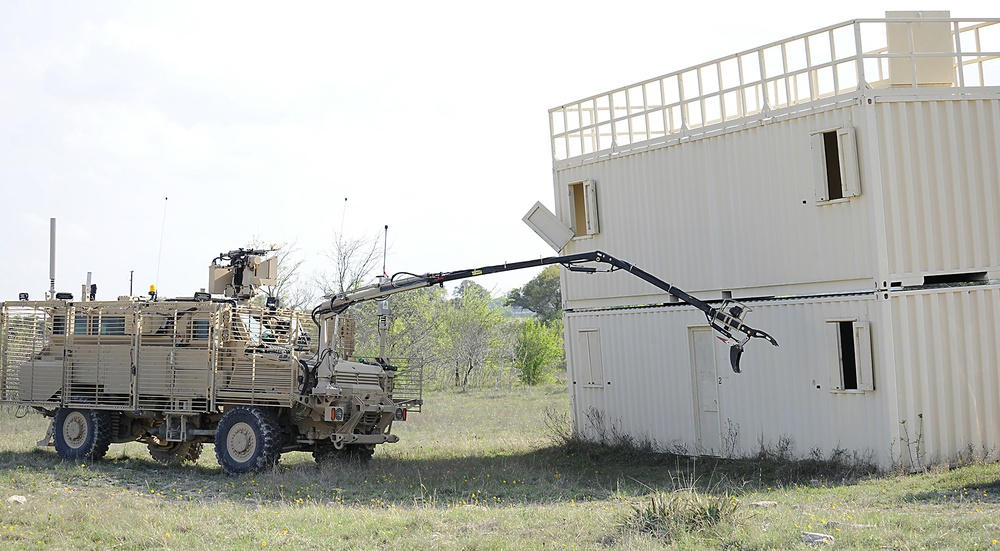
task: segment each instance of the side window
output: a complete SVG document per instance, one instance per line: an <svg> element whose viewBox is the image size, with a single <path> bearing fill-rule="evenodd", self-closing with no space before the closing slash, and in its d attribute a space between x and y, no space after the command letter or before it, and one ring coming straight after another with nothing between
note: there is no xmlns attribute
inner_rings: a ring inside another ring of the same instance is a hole
<svg viewBox="0 0 1000 551"><path fill-rule="evenodd" d="M582 330L578 332L578 349L579 355L577 359L578 370L577 380L585 386L596 387L604 387L604 378L599 330L593 329L589 330Z"/></svg>
<svg viewBox="0 0 1000 551"><path fill-rule="evenodd" d="M74 316L73 334L80 335L85 335L88 333L89 317L84 314L78 314Z"/></svg>
<svg viewBox="0 0 1000 551"><path fill-rule="evenodd" d="M105 315L100 317L100 335L125 335L125 316L109 316Z"/></svg>
<svg viewBox="0 0 1000 551"><path fill-rule="evenodd" d="M196 319L191 321L192 339L195 340L208 340L210 332L209 331L210 324L209 320L202 320Z"/></svg>
<svg viewBox="0 0 1000 551"><path fill-rule="evenodd" d="M838 391L848 390L867 391L874 390L874 371L871 341L870 326L868 322L852 320L830 320L826 322L828 369L831 390Z"/></svg>
<svg viewBox="0 0 1000 551"><path fill-rule="evenodd" d="M813 132L810 137L811 154L815 195L817 204L860 195L861 191L855 132L852 126L843 127Z"/></svg>
<svg viewBox="0 0 1000 551"><path fill-rule="evenodd" d="M574 233L574 236L579 237L597 234L600 230L599 222L596 183L592 180L587 180L569 185L570 221L570 226Z"/></svg>
<svg viewBox="0 0 1000 551"><path fill-rule="evenodd" d="M66 317L63 315L59 316L53 316L52 331L53 335L64 335L66 332Z"/></svg>

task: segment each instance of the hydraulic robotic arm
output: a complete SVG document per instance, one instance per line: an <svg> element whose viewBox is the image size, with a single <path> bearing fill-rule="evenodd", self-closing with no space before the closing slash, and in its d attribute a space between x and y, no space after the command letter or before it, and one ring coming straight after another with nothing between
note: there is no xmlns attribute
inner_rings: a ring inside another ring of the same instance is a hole
<svg viewBox="0 0 1000 551"><path fill-rule="evenodd" d="M589 252L495 265L471 269L420 275L399 273L386 280L353 291L333 295L315 308L312 313L314 321L342 313L354 304L370 300L377 300L397 293L477 276L554 264L561 264L571 271L584 273L609 272L624 270L642 279L682 301L699 309L705 314L710 325L718 334L719 338L730 346L730 362L734 372L740 373L740 360L746 343L752 338L761 338L778 347L777 341L765 332L746 325L743 320L748 310L742 304L725 301L718 307L703 301L635 266L601 251ZM587 263L599 263L609 265L608 269L602 270L596 267L583 265Z"/></svg>

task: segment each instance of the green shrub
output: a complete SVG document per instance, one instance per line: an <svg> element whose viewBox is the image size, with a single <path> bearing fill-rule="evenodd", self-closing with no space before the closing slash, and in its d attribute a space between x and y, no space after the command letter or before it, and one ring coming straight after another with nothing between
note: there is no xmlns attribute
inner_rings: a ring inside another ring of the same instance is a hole
<svg viewBox="0 0 1000 551"><path fill-rule="evenodd" d="M632 512L625 521L622 527L626 533L643 534L667 541L671 541L685 534L710 534L718 527L736 525L739 521L739 503L727 492L718 496L702 494L692 488L666 493L661 492L652 495L643 506L633 506Z"/></svg>
<svg viewBox="0 0 1000 551"><path fill-rule="evenodd" d="M528 385L535 385L546 381L551 378L551 369L563 360L563 342L561 329L558 324L546 324L533 319L527 319L520 324L515 349L515 364L518 370L521 382Z"/></svg>

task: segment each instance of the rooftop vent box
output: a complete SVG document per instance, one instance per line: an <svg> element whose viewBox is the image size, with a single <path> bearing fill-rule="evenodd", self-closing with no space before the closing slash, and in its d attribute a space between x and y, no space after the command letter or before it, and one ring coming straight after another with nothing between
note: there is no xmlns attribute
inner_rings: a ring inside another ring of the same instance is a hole
<svg viewBox="0 0 1000 551"><path fill-rule="evenodd" d="M887 48L890 56L902 54L902 57L889 57L889 75L890 85L896 87L928 86L955 87L955 52L950 23L942 20L950 18L950 11L886 11L886 18ZM900 22L892 22L896 18Z"/></svg>

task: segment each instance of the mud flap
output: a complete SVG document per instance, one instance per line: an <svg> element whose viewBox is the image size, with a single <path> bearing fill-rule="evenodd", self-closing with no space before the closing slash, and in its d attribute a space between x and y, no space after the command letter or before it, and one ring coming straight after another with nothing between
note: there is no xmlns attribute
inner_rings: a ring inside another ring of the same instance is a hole
<svg viewBox="0 0 1000 551"><path fill-rule="evenodd" d="M49 447L54 446L54 418L50 423L48 427L47 431L44 437L36 443L36 446L45 447Z"/></svg>

